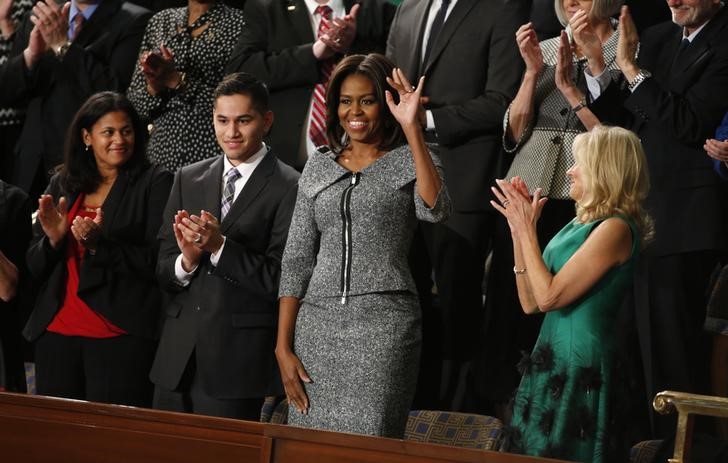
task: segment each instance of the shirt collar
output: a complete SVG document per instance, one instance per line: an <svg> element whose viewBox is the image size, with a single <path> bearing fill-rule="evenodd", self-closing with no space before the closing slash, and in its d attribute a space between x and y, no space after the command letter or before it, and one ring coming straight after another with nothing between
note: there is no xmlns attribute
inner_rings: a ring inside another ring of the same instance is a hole
<svg viewBox="0 0 728 463"><path fill-rule="evenodd" d="M241 163L237 166L233 166L225 155L222 156L224 157L223 180L225 175L231 168L235 167L244 179L245 178L249 177L260 163L268 152L270 148L263 142L261 149L258 151L245 161Z"/></svg>
<svg viewBox="0 0 728 463"><path fill-rule="evenodd" d="M98 7L101 1L88 5L82 12L77 5L76 0L72 0L69 12L69 22L72 21L75 16L80 12L81 12L85 20L89 20L94 12Z"/></svg>
<svg viewBox="0 0 728 463"><path fill-rule="evenodd" d="M685 36L685 30L683 27L683 39L687 38L691 44L697 36L705 27L718 13L724 6L724 5L723 1L719 4L719 8L717 12L708 20L691 34L687 36Z"/></svg>

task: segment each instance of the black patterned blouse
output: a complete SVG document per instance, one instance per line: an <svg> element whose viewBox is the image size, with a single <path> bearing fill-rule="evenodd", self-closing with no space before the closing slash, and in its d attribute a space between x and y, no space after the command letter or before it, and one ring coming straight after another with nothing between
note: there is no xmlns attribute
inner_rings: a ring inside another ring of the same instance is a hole
<svg viewBox="0 0 728 463"><path fill-rule="evenodd" d="M139 67L135 70L128 92L128 96L142 117L153 123L147 153L151 159L172 171L189 164L222 153L214 136L212 117L213 91L222 78L225 66L243 28L243 11L217 3L188 28L187 23L188 13L187 8L176 8L164 10L154 15L148 23L140 50L140 57L144 52L158 50L162 44L172 51L177 69L186 74L187 86L180 91L169 91L154 97L147 92L145 78ZM189 30L206 26L205 30L195 38L190 35Z"/></svg>
<svg viewBox="0 0 728 463"><path fill-rule="evenodd" d="M10 17L16 25L21 21L26 12L30 10L34 4L36 0L13 0L11 8ZM0 126L19 125L22 123L22 110L15 108L0 108ZM3 37L0 33L0 67L9 59L12 48L14 34L7 38Z"/></svg>

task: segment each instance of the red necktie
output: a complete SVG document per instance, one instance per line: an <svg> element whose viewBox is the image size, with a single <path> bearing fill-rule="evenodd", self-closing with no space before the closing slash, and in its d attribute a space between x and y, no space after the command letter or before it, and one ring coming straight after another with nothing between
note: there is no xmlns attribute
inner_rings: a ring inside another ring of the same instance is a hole
<svg viewBox="0 0 728 463"><path fill-rule="evenodd" d="M74 25L74 29L72 33L71 40L72 41L74 41L77 37L82 29L85 18L82 13L77 13L72 20Z"/></svg>
<svg viewBox="0 0 728 463"><path fill-rule="evenodd" d="M315 146L319 146L327 144L326 133L326 106L325 101L326 87L334 67L335 59L328 59L321 62L321 81L315 85L313 93L309 135ZM332 10L328 5L321 5L316 8L313 14L321 14L321 19L318 29L317 38L321 37L329 29L324 20L331 20Z"/></svg>

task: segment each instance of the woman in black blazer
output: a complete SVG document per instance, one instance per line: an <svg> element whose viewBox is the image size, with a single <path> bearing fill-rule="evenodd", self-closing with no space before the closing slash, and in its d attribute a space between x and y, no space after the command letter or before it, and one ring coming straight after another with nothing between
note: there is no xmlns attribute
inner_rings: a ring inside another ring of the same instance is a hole
<svg viewBox="0 0 728 463"><path fill-rule="evenodd" d="M37 392L41 394L102 402L141 406L150 406L152 387L147 377L156 346L155 341L161 296L155 280L156 257L158 252L157 235L172 180L171 173L149 163L145 154L147 133L132 105L123 95L103 91L90 97L77 113L69 129L65 149L65 161L51 181L46 193L40 197L33 238L27 257L28 268L39 285L38 299L24 331L27 340L35 341Z"/></svg>

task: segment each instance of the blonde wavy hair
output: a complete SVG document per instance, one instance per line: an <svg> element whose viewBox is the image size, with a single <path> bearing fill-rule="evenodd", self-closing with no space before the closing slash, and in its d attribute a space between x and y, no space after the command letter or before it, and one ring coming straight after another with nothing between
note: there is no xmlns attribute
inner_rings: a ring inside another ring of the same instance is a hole
<svg viewBox="0 0 728 463"><path fill-rule="evenodd" d="M583 186L583 193L581 198L577 200L576 211L577 220L585 223L615 215L622 215L634 221L640 233L642 246L650 241L654 234L653 221L642 206L648 194L650 186L648 170L643 147L638 137L631 131L618 127L609 127L598 125L590 131L578 135L574 140L572 150L581 171Z"/></svg>

